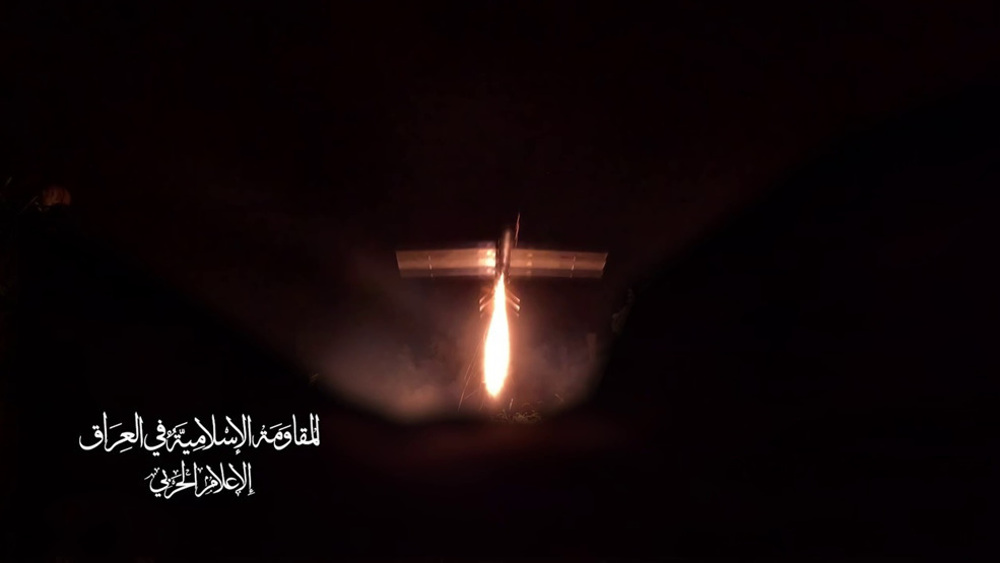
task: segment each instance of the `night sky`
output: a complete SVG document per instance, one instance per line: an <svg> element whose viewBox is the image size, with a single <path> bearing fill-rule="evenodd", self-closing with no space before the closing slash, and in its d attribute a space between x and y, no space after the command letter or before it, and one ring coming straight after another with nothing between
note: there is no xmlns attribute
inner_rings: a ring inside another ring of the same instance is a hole
<svg viewBox="0 0 1000 563"><path fill-rule="evenodd" d="M519 211L523 244L610 252L603 281L543 282L517 289L524 311L514 344L548 366L560 346L580 347L588 331L610 344L611 315L623 305L629 287L642 287L661 265L669 264L839 140L989 78L1000 66L996 6L991 2L839 2L823 10L807 2L708 6L701 2L675 2L638 9L559 2L484 2L356 3L75 3L7 7L3 19L2 134L4 176L48 179L70 187L80 240L132 264L211 313L225 326L288 364L290 380L318 372L332 390L350 388L374 398L376 410L452 403L452 396L390 400L377 396L417 392L391 386L394 375L454 391L460 365L480 335L476 283L399 280L393 250L494 240ZM438 377L431 356L442 345L449 349ZM123 391L109 391L124 410ZM369 387L374 371L387 375ZM167 368L149 368L165 379Z"/></svg>
<svg viewBox="0 0 1000 563"><path fill-rule="evenodd" d="M672 3L649 13L556 3L530 9L527 3L432 3L423 8L297 3L297 9L256 3L78 6L21 8L7 26L8 83L15 86L4 120L12 172L58 170L72 182L81 220L88 228L288 351L301 327L337 324L333 310L373 277L391 284L394 247L493 239L518 209L523 213L523 241L608 250L611 256L602 293L616 305L629 281L672 255L835 136L973 81L997 62L991 3L839 3L835 10L782 6L704 7L695 2Z"/></svg>

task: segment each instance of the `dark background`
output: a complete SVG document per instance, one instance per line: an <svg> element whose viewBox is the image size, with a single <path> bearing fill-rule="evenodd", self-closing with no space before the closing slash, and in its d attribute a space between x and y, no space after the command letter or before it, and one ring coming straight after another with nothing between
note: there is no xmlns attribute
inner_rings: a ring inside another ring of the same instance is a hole
<svg viewBox="0 0 1000 563"><path fill-rule="evenodd" d="M13 339L4 352L4 512L15 517L4 544L26 553L404 555L513 554L951 554L989 550L996 521L987 418L994 397L995 245L997 10L991 3L838 3L835 8L740 3L713 9L685 2L639 9L483 2L412 6L108 4L4 7L4 165L11 175L68 184L75 200L69 219L24 218L19 224L20 299L4 322ZM610 251L605 281L524 288L524 340L558 348L593 330L610 349L600 385L587 405L533 428L455 422L400 427L339 400L336 390L364 388L376 411L419 403L415 389L446 387L459 376L396 357L403 344L428 357L433 341L453 343L444 365L462 364L476 330L476 284L410 284L394 272L394 248L491 239L520 210L525 242ZM154 500L144 486L153 458L79 451L75 443L103 412L177 420L214 413L284 420L293 412L322 414L322 448L253 453L255 497ZM607 328L630 286L638 293L625 333L614 343Z"/></svg>

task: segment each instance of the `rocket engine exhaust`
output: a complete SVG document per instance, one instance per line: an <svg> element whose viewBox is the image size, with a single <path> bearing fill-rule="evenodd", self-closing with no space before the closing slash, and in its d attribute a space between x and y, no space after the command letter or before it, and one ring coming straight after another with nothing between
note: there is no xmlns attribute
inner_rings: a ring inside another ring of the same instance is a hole
<svg viewBox="0 0 1000 563"><path fill-rule="evenodd" d="M499 239L478 244L474 247L430 250L396 251L397 264L402 277L468 277L494 281L493 292L482 296L479 302L479 314L485 315L487 307L492 304L491 317L483 347L484 386L491 397L497 398L504 387L509 374L511 348L508 318L508 305L516 317L520 316L521 302L506 286L509 279L558 278L602 278L606 262L607 252L581 252L523 247L519 246L520 213L514 226L503 230ZM471 368L476 361L475 357L470 361L466 379L467 384L472 373ZM458 405L460 409L465 396L464 391Z"/></svg>
<svg viewBox="0 0 1000 563"><path fill-rule="evenodd" d="M491 397L497 397L505 384L509 370L510 354L510 339L507 312L507 306L508 300L506 292L504 275L500 275L493 293L493 301L492 314L485 343L484 354L484 382L487 390Z"/></svg>

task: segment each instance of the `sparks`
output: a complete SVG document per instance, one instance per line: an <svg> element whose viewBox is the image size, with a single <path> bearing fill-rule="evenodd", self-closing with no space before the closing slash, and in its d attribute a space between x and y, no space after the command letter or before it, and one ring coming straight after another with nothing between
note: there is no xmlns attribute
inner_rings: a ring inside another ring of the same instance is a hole
<svg viewBox="0 0 1000 563"><path fill-rule="evenodd" d="M493 295L493 308L484 349L484 381L487 391L492 397L496 397L502 389L506 380L509 370L510 352L509 330L507 315L507 302L504 277L502 274L498 279Z"/></svg>

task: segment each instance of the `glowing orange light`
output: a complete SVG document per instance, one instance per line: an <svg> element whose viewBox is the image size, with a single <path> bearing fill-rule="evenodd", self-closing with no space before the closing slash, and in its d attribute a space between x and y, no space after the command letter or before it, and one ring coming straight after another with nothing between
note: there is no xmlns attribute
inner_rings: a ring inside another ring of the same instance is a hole
<svg viewBox="0 0 1000 563"><path fill-rule="evenodd" d="M484 380L488 393L495 398L502 390L508 374L510 357L510 346L505 285L503 275L501 275L494 290L493 301L493 309L484 349Z"/></svg>

